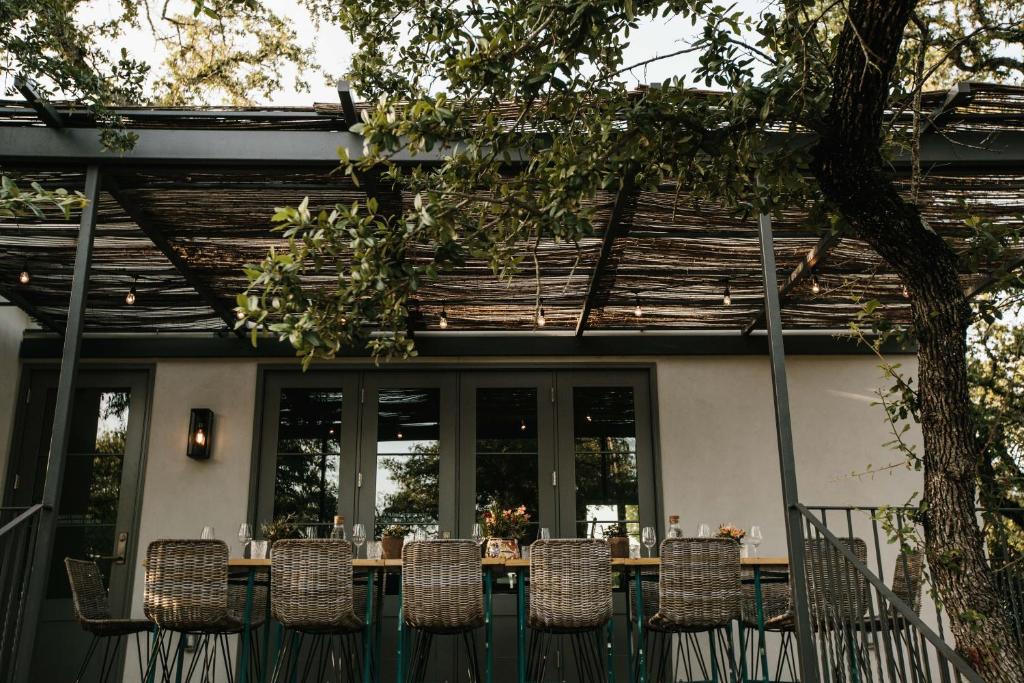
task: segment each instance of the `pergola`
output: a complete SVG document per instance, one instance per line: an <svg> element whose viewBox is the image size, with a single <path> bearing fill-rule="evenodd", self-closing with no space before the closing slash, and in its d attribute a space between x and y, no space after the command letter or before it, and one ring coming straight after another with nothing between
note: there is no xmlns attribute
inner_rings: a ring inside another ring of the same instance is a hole
<svg viewBox="0 0 1024 683"><path fill-rule="evenodd" d="M362 138L348 131L360 111L345 88L339 88L340 103L303 108L193 109L126 108L117 111L138 138L133 150L118 154L103 149L93 117L79 108L46 103L23 84L24 101L0 101L0 170L26 181L83 192L91 202L76 220L1 219L0 229L0 295L28 313L45 332L25 341L23 355L54 355L59 346L62 366L34 566L48 567L67 445L71 402L82 345L106 335L91 351L112 356L153 355L161 340L174 339L175 353L200 356L284 351L269 340L259 352L235 336L234 296L246 287L242 265L260 260L282 237L269 231L273 209L309 198L312 209L376 197L383 211L398 213L413 202L408 193L369 176L359 186L334 173L339 145L354 159L362 154ZM746 216L688 196L686 189L668 183L655 192L627 189L597 198L598 230L578 250L562 245L544 245L539 254L541 292L547 325L536 335L536 279L531 271L501 283L484 263L472 261L421 290L409 317L423 354L623 353L720 352L727 347L770 352L784 498L788 512L789 550L798 596L803 599L802 551L782 331L809 335L786 337L787 346L822 352L848 351L854 344L834 339L870 300L879 300L882 313L897 325L909 323L909 306L898 279L866 244L851 236L809 228L806 213L795 208L776 215ZM994 222L1016 222L1024 211L1024 88L963 83L949 92L926 93L924 100L931 112L920 144L922 210L931 225L956 248L965 247L973 234L963 219L975 215ZM998 274L1021 265L1024 248L961 278L972 297L991 286ZM22 632L33 633L47 573L34 572ZM895 174L909 188L910 151L900 151L890 160ZM439 154L400 158L409 165L438 163ZM23 638L18 661L30 662L32 638ZM814 655L801 647L802 668L813 671ZM796 605L806 643L807 605ZM125 294L135 284L136 304L125 305ZM442 308L448 314L449 330L438 329ZM17 282L23 268L31 273L27 286ZM429 244L412 258L429 258ZM899 126L907 116L892 112Z"/></svg>

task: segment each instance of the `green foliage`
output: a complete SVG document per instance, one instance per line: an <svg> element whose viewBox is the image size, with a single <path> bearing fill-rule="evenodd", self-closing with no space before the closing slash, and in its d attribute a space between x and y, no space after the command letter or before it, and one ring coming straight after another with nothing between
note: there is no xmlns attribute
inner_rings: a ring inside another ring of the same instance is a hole
<svg viewBox="0 0 1024 683"><path fill-rule="evenodd" d="M31 183L31 190L22 190L14 179L5 175L0 175L0 217L15 218L23 216L33 216L40 219L45 218L45 208L50 207L57 209L66 219L70 218L72 210L84 208L87 203L86 197L80 192L70 193L63 189L47 190L37 183Z"/></svg>

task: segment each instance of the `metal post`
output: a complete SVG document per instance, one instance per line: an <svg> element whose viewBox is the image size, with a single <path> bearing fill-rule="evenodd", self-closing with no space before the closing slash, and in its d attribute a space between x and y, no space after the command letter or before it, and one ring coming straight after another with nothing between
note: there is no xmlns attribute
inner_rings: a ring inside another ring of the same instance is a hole
<svg viewBox="0 0 1024 683"><path fill-rule="evenodd" d="M79 358L81 336L83 328L101 179L99 167L91 164L86 171L85 192L88 203L82 210L73 271L72 285L68 310L48 461L36 544L32 562L32 573L27 595L18 654L15 664L15 680L21 683L28 683L38 622L46 591L59 511L58 507L62 490Z"/></svg>
<svg viewBox="0 0 1024 683"><path fill-rule="evenodd" d="M783 499L786 512L786 528L796 627L796 637L802 682L807 683L820 681L810 624L806 578L801 514L795 504L799 503L784 348L771 219L769 215L761 213L758 221L765 296L765 312L773 386L773 394Z"/></svg>

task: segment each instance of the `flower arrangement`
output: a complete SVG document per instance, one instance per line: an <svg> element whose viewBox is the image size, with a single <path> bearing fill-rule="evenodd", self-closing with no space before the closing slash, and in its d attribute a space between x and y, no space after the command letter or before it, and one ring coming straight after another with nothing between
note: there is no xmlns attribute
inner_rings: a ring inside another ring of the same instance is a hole
<svg viewBox="0 0 1024 683"><path fill-rule="evenodd" d="M410 528L406 526L398 524L392 524L387 526L382 530L381 535L383 537L391 537L404 538L410 534L411 532Z"/></svg>
<svg viewBox="0 0 1024 683"><path fill-rule="evenodd" d="M607 525L603 529L603 535L607 538L628 537L628 533L627 524L624 522L617 522Z"/></svg>
<svg viewBox="0 0 1024 683"><path fill-rule="evenodd" d="M519 539L525 532L526 528L530 521L530 516L524 505L514 508L503 509L496 501L490 505L483 513L482 522L484 533L488 537L497 538Z"/></svg>
<svg viewBox="0 0 1024 683"><path fill-rule="evenodd" d="M745 536L745 531L742 529L730 524L721 524L717 533L717 537L731 539L740 543Z"/></svg>
<svg viewBox="0 0 1024 683"><path fill-rule="evenodd" d="M262 537L268 541L268 545L272 547L277 540L299 538L300 534L298 522L296 516L290 513L265 522L261 524L260 529Z"/></svg>

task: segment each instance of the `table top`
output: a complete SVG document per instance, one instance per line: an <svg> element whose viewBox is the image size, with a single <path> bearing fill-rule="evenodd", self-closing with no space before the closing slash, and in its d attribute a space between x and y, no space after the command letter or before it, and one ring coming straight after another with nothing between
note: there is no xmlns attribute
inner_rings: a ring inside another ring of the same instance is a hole
<svg viewBox="0 0 1024 683"><path fill-rule="evenodd" d="M750 567L788 567L788 557L755 557L753 558L741 558L740 562L741 566ZM400 568L403 560L397 559L384 559L380 560L360 559L353 559L352 563L354 568ZM481 558L481 566L517 568L530 567L530 559ZM612 566L635 567L660 567L660 558L613 558L611 562ZM232 558L228 562L229 567L238 568L251 568L270 567L271 561L266 559Z"/></svg>

